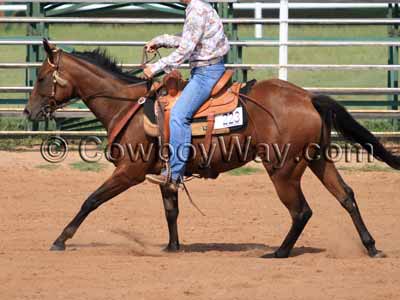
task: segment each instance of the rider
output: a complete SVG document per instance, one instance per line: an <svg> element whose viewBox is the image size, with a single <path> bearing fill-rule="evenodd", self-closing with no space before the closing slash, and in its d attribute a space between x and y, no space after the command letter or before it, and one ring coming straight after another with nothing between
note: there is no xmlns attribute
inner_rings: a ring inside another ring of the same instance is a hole
<svg viewBox="0 0 400 300"><path fill-rule="evenodd" d="M165 34L154 38L146 44L146 51L153 52L160 47L177 48L173 53L153 64L148 64L144 70L145 77L151 78L154 74L163 70L169 72L188 59L192 70L190 80L171 111L170 120L170 144L172 148L170 163L171 173L169 178L166 170L162 171L160 175L147 175L146 177L150 182L167 186L174 190L184 174L186 162L190 154L191 132L191 119L200 106L207 100L215 84L221 77L225 70L223 58L230 48L227 38L224 32L222 21L211 5L204 0L180 0L187 5L185 22L182 35L178 36Z"/></svg>

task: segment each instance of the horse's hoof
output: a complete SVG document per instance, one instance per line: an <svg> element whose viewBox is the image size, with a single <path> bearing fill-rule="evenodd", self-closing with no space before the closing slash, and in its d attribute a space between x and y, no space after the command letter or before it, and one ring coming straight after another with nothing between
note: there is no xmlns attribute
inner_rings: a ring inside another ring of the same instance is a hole
<svg viewBox="0 0 400 300"><path fill-rule="evenodd" d="M64 251L66 247L65 248L65 244L53 244L49 250L52 251Z"/></svg>
<svg viewBox="0 0 400 300"><path fill-rule="evenodd" d="M268 259L275 258L275 254L273 253L268 253L260 257L263 258Z"/></svg>
<svg viewBox="0 0 400 300"><path fill-rule="evenodd" d="M274 252L275 259L276 258L288 258L290 253L289 251L284 251L283 249L283 251L278 249L278 250Z"/></svg>
<svg viewBox="0 0 400 300"><path fill-rule="evenodd" d="M275 252L266 254L261 257L261 258L265 258L269 259L274 258L288 258L288 254L286 253L282 253L278 251Z"/></svg>
<svg viewBox="0 0 400 300"><path fill-rule="evenodd" d="M180 246L176 244L170 244L162 250L165 252L172 253L179 252L180 250Z"/></svg>
<svg viewBox="0 0 400 300"><path fill-rule="evenodd" d="M383 251L377 250L376 253L370 254L368 255L372 258L386 258L387 256Z"/></svg>

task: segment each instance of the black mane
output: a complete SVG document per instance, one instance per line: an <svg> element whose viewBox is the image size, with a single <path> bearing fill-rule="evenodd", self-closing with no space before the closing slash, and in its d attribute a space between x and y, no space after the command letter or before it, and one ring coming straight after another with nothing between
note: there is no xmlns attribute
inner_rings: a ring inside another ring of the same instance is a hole
<svg viewBox="0 0 400 300"><path fill-rule="evenodd" d="M144 82L147 81L141 78L130 75L126 72L123 71L116 59L112 57L108 54L106 49L97 48L91 51L73 51L71 54L74 56L84 60L97 66L107 71L116 77L120 79L129 83L137 83Z"/></svg>

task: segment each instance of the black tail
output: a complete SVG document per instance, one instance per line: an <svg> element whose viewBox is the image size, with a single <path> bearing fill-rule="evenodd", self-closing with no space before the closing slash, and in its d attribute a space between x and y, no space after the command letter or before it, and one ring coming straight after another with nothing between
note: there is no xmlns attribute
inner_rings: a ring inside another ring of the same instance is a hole
<svg viewBox="0 0 400 300"><path fill-rule="evenodd" d="M343 136L346 139L352 142L359 143L365 150L376 158L383 161L393 168L396 169L400 169L400 157L394 155L387 150L372 133L355 120L347 110L343 106L333 99L324 95L317 95L312 97L312 103L321 116L322 119L325 123L330 122L330 124L326 124L330 129L332 124L337 132Z"/></svg>

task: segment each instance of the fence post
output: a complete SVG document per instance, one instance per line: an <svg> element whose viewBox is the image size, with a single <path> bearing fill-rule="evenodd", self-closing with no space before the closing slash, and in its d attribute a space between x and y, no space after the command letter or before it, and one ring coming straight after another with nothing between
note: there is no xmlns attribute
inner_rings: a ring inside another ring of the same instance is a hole
<svg viewBox="0 0 400 300"><path fill-rule="evenodd" d="M242 51L241 46L235 46L232 46L227 56L227 62L232 64L237 63L242 63ZM233 18L234 14L233 3L218 3L218 12L221 18ZM238 40L238 24L229 23L224 26L227 34L228 39L233 41ZM234 80L241 81L243 80L243 75L242 70L237 69L239 70L235 70L235 73L233 77Z"/></svg>
<svg viewBox="0 0 400 300"><path fill-rule="evenodd" d="M283 80L288 80L288 71L286 67L282 67L282 65L288 65L288 45L281 45L288 43L288 21L289 13L288 0L280 0L280 23L279 27L280 29L279 36L279 40L281 44L279 47L279 66L280 64L279 73L279 78Z"/></svg>
<svg viewBox="0 0 400 300"><path fill-rule="evenodd" d="M237 64L241 64L243 61L242 62L243 54L243 50L242 46L234 46L232 50L233 50L231 59L231 63ZM230 35L231 35L230 39L235 41L239 40L238 33L238 24L234 23L231 23L230 31L231 31ZM239 81L243 81L244 77L242 69L237 69L233 78L234 80ZM234 14L233 3L229 3L228 6L228 18L234 18Z"/></svg>
<svg viewBox="0 0 400 300"><path fill-rule="evenodd" d="M255 3L255 12L254 14L256 19L262 19L262 7L261 3ZM261 24L256 24L255 27L255 38L262 38L263 36L263 25Z"/></svg>
<svg viewBox="0 0 400 300"><path fill-rule="evenodd" d="M47 37L47 25L40 23L29 23L27 31L27 36L32 38L35 37ZM44 54L42 49L40 45L27 45L27 62L39 62L44 58ZM30 2L27 6L27 16L32 17L44 17L44 5L40 3L36 3ZM32 86L36 80L37 70L33 69L27 69L26 80L27 85Z"/></svg>
<svg viewBox="0 0 400 300"><path fill-rule="evenodd" d="M388 56L388 65L395 65L399 64L399 46L390 46ZM399 88L399 70L389 70L388 73L388 84L387 84L389 88ZM399 18L399 6L396 2L396 4L389 4L388 18ZM394 24L389 26L388 31L389 29L389 37L400 37L399 24ZM395 95L390 95L389 99L391 103L390 109L394 110L398 110L399 106L399 97L396 93ZM392 125L393 123L394 130L398 130L400 124L398 119L392 121Z"/></svg>

